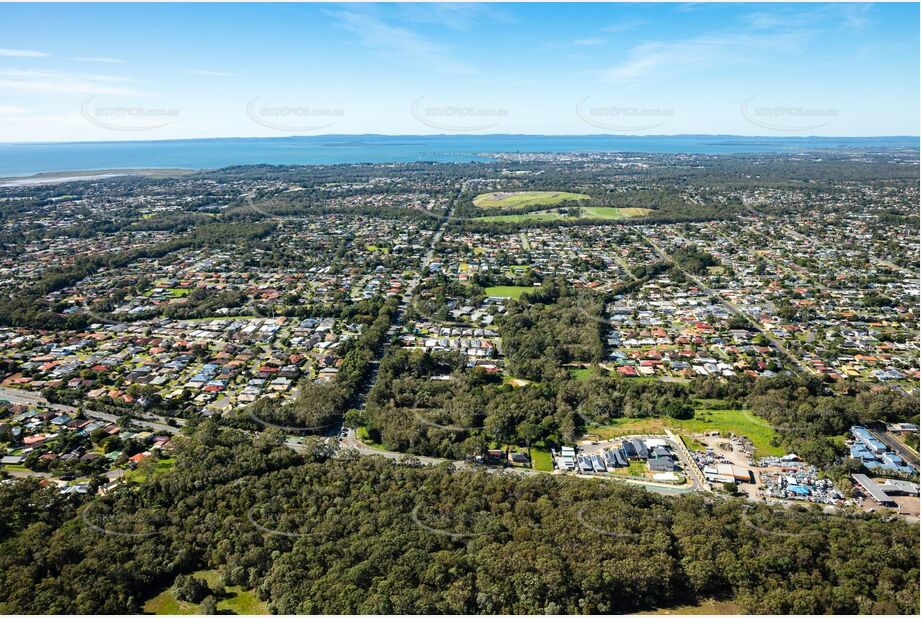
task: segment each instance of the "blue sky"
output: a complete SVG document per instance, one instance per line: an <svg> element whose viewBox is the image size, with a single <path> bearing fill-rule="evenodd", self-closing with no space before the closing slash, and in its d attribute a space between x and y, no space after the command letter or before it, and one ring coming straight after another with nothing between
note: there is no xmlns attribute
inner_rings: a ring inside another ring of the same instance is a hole
<svg viewBox="0 0 921 618"><path fill-rule="evenodd" d="M631 134L715 133L745 135L919 135L919 8L917 4L373 4L1 5L0 9L0 141L118 140L340 133L426 134L441 133Z"/></svg>

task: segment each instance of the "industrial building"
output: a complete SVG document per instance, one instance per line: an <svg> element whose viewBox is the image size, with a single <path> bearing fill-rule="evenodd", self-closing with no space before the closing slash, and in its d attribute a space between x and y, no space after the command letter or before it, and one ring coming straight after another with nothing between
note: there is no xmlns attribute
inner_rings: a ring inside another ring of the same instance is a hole
<svg viewBox="0 0 921 618"><path fill-rule="evenodd" d="M745 468L729 463L715 463L717 464L703 467L703 474L708 482L722 483L730 482L734 483L739 482L750 483L754 482L751 471Z"/></svg>
<svg viewBox="0 0 921 618"><path fill-rule="evenodd" d="M872 434L866 427L855 426L850 429L854 440L850 447L850 457L861 461L865 468L872 471L894 472L904 474L912 474L916 471L913 466L904 461L901 456L890 450L888 446Z"/></svg>
<svg viewBox="0 0 921 618"><path fill-rule="evenodd" d="M854 474L852 476L855 482L876 502L882 506L892 507L896 507L896 503L891 496L902 495L919 495L919 485L911 482L891 479L881 483L875 481L863 474Z"/></svg>

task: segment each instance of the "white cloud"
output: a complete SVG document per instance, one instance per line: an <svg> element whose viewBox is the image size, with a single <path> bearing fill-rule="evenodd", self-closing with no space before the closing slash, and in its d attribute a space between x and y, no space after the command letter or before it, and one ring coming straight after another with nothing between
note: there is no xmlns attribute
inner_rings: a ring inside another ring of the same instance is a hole
<svg viewBox="0 0 921 618"><path fill-rule="evenodd" d="M872 20L870 15L873 8L870 4L842 4L836 6L841 12L842 19L847 26L855 30L861 31L865 29L870 25Z"/></svg>
<svg viewBox="0 0 921 618"><path fill-rule="evenodd" d="M111 94L116 95L130 95L143 94L135 90L119 85L129 83L140 83L136 80L108 75L80 74L68 73L57 71L31 70L18 70L0 69L0 92L5 91L51 93Z"/></svg>
<svg viewBox="0 0 921 618"><path fill-rule="evenodd" d="M663 73L679 69L684 70L706 69L718 64L734 64L743 62L753 54L767 50L792 51L799 48L805 37L805 33L790 32L777 34L710 34L682 40L663 42L659 41L643 43L632 48L624 62L601 72L603 78L614 81L626 81L642 78L654 72Z"/></svg>
<svg viewBox="0 0 921 618"><path fill-rule="evenodd" d="M600 45L604 43L604 39L597 37L589 37L591 38L578 39L573 42L574 45L581 46L595 46Z"/></svg>
<svg viewBox="0 0 921 618"><path fill-rule="evenodd" d="M120 59L107 57L72 57L71 60L79 62L90 63L120 64L124 64L124 61Z"/></svg>
<svg viewBox="0 0 921 618"><path fill-rule="evenodd" d="M50 54L43 52L31 50L11 49L6 49L0 48L0 57L26 57L31 58L46 57Z"/></svg>
<svg viewBox="0 0 921 618"><path fill-rule="evenodd" d="M394 17L400 20L425 24L433 24L459 31L468 31L478 25L490 23L508 23L512 20L507 14L492 5L473 3L462 3L435 2L426 4L408 3L402 3L394 5Z"/></svg>
<svg viewBox="0 0 921 618"><path fill-rule="evenodd" d="M186 70L185 73L192 75L208 76L215 77L231 77L235 74L229 72L210 70Z"/></svg>
<svg viewBox="0 0 921 618"><path fill-rule="evenodd" d="M365 47L403 57L417 64L429 66L441 72L456 74L469 74L477 72L469 64L452 58L447 47L432 41L407 28L390 25L373 16L349 11L340 11L331 14L338 19L341 28L356 35Z"/></svg>
<svg viewBox="0 0 921 618"><path fill-rule="evenodd" d="M602 28L602 31L608 33L619 33L631 30L639 27L647 23L645 20L625 20L625 21L614 23Z"/></svg>
<svg viewBox="0 0 921 618"><path fill-rule="evenodd" d="M839 24L849 29L861 31L867 28L871 22L871 14L872 6L865 4L843 4L825 5L807 9L798 7L793 9L783 10L774 8L770 11L756 11L743 16L742 21L751 28L764 30L775 28L792 29L812 27L824 28L832 25Z"/></svg>
<svg viewBox="0 0 921 618"><path fill-rule="evenodd" d="M9 105L0 105L0 116L18 115L26 113L28 110L25 108Z"/></svg>

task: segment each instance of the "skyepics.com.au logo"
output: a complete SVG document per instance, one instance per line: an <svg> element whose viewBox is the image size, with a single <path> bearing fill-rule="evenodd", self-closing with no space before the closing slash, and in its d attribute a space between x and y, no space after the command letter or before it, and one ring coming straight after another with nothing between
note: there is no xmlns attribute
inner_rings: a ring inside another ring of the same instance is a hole
<svg viewBox="0 0 921 618"><path fill-rule="evenodd" d="M277 225L281 225L284 221L284 217L279 214L285 207L284 203L271 196L255 199L252 193L242 194L242 202L232 207L232 213L247 216L253 216L268 220Z"/></svg>
<svg viewBox="0 0 921 618"><path fill-rule="evenodd" d="M510 112L507 108L482 107L463 105L430 105L425 103L426 97L422 96L415 100L410 107L411 114L417 121L426 126L445 132L473 132L487 130L498 126L507 120Z"/></svg>
<svg viewBox="0 0 921 618"><path fill-rule="evenodd" d="M576 106L576 115L584 122L589 125L606 131L626 133L647 131L664 126L671 119L675 116L675 110L671 108L645 107L635 106L594 104L590 102L591 97L587 96L580 100Z"/></svg>
<svg viewBox="0 0 921 618"><path fill-rule="evenodd" d="M252 404L245 408L244 416L268 429L275 429L280 431L285 434L298 435L319 435L325 433L338 424L338 421L321 424L306 423L302 425L290 425L284 422L263 418L254 410ZM279 402L278 407L284 409L286 404ZM291 408L290 403L287 408Z"/></svg>
<svg viewBox="0 0 921 618"><path fill-rule="evenodd" d="M333 106L291 105L285 104L274 105L262 103L260 97L255 97L248 102L245 109L248 117L257 124L273 130L295 133L314 132L330 128L346 116L345 108Z"/></svg>
<svg viewBox="0 0 921 618"><path fill-rule="evenodd" d="M485 536L490 533L489 528L491 524L497 520L497 516L486 511L474 512L463 511L455 506L447 505L434 506L420 503L415 505L410 514L411 519L415 525L426 532L434 535L447 537L455 540L466 539Z"/></svg>
<svg viewBox="0 0 921 618"><path fill-rule="evenodd" d="M89 328L93 330L108 329L112 329L116 330L128 328L130 326L130 322L118 319L117 315L111 311L107 311L99 309L84 303L77 308L74 314L84 317Z"/></svg>
<svg viewBox="0 0 921 618"><path fill-rule="evenodd" d="M180 114L179 109L174 107L113 104L101 104L96 102L96 97L90 97L81 104L80 112L84 119L93 124L106 130L128 132L135 132L155 130L168 126L177 120Z"/></svg>
<svg viewBox="0 0 921 618"><path fill-rule="evenodd" d="M782 133L802 133L822 128L828 125L839 116L839 110L835 108L815 108L799 106L781 105L760 105L754 102L755 97L749 97L740 105L740 113L746 121L756 126L772 131Z"/></svg>
<svg viewBox="0 0 921 618"><path fill-rule="evenodd" d="M821 515L814 513L786 513L758 507L753 505L745 505L740 515L740 521L746 528L759 534L785 539L813 537L821 538L822 534L820 530L813 528L820 520Z"/></svg>
<svg viewBox="0 0 921 618"><path fill-rule="evenodd" d="M326 536L332 533L330 522L336 521L325 517L315 509L307 509L286 507L273 503L261 503L254 506L247 511L246 516L249 523L258 530L269 535L293 538Z"/></svg>
<svg viewBox="0 0 921 618"><path fill-rule="evenodd" d="M578 523L589 530L601 536L613 538L637 540L657 534L668 531L670 526L669 519L666 512L658 509L649 509L632 506L625 502L600 501L581 504L575 511L575 518Z"/></svg>
<svg viewBox="0 0 921 618"><path fill-rule="evenodd" d="M417 395L413 399L412 406L406 410L416 424L451 433L475 432L482 429L482 424L477 422L478 418L471 411L452 409L452 400L448 399L443 404L427 401Z"/></svg>
<svg viewBox="0 0 921 618"><path fill-rule="evenodd" d="M100 501L95 501L89 503L80 513L81 521L89 528L101 534L112 536L141 539L151 537L158 534L164 529L176 523L168 513L157 513L132 509L118 508L108 503Z"/></svg>

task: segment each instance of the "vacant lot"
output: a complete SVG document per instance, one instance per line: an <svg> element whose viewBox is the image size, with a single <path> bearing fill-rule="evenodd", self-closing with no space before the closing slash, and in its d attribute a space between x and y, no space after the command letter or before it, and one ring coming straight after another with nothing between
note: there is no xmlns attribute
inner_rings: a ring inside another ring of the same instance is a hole
<svg viewBox="0 0 921 618"><path fill-rule="evenodd" d="M530 455L532 459L533 468L540 471L551 472L553 471L553 465L552 456L549 450L544 446L532 446L530 450Z"/></svg>
<svg viewBox="0 0 921 618"><path fill-rule="evenodd" d="M157 461L155 465L151 463L141 462L144 464L137 469L126 472L125 477L127 481L140 483L146 481L151 471L153 476L157 476L168 472L172 467L176 460L171 458Z"/></svg>
<svg viewBox="0 0 921 618"><path fill-rule="evenodd" d="M587 195L567 192L535 191L527 191L523 192L498 192L482 194L473 199L473 204L480 208L496 208L505 209L538 206L554 206L567 201L578 201L591 199Z"/></svg>
<svg viewBox="0 0 921 618"><path fill-rule="evenodd" d="M776 433L767 421L755 416L748 410L697 409L693 419L679 420L668 417L638 418L621 418L606 426L589 428L589 432L606 439L626 435L663 433L666 428L670 429L686 436L697 433L705 433L717 431L728 436L730 433L747 437L754 444L756 457L784 455L784 450L771 444Z"/></svg>
<svg viewBox="0 0 921 618"><path fill-rule="evenodd" d="M477 221L490 222L510 222L514 223L536 221L547 221L585 219L615 220L634 217L642 217L652 212L650 209L638 208L592 207L580 207L578 214L561 214L558 209L538 211L516 214L496 215L477 217Z"/></svg>
<svg viewBox="0 0 921 618"><path fill-rule="evenodd" d="M603 219L619 219L633 217L641 217L653 212L649 209L643 208L626 208L604 207L585 207L581 209L581 215L586 218Z"/></svg>
<svg viewBox="0 0 921 618"><path fill-rule="evenodd" d="M523 293L528 292L533 290L533 287L515 286L496 286L484 289L487 296L496 297L502 297L506 298L519 299Z"/></svg>
<svg viewBox="0 0 921 618"><path fill-rule="evenodd" d="M567 367L571 377L576 380L585 380L597 375L592 367L585 367L579 368Z"/></svg>
<svg viewBox="0 0 921 618"><path fill-rule="evenodd" d="M565 218L556 210L551 210L547 211L540 211L518 214L496 215L479 217L475 220L485 222L510 222L514 223L536 221L546 221L561 220ZM578 217L567 217L573 219Z"/></svg>

